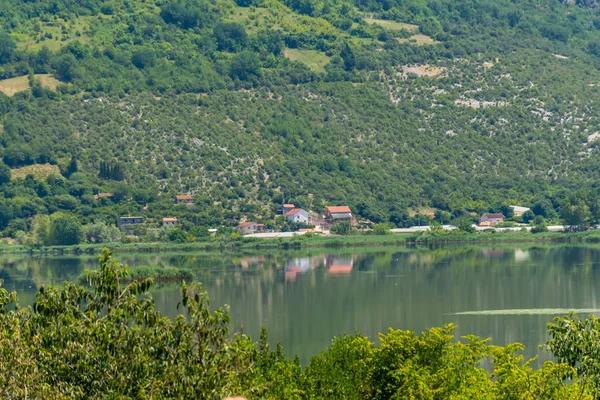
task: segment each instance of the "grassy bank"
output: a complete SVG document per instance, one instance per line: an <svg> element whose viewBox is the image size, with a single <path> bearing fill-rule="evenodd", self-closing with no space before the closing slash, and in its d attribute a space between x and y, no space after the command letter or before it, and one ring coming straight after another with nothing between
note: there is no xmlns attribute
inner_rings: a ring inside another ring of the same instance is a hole
<svg viewBox="0 0 600 400"><path fill-rule="evenodd" d="M38 248L16 245L0 245L0 253L13 254L25 253L38 254L96 254L104 247L109 247L117 252L165 252L180 251L184 252L193 251L229 251L252 250L318 248L327 248L429 244L493 243L548 242L583 242L587 243L600 242L600 229L591 231L571 233L553 232L534 234L526 232L495 232L459 233L449 232L438 234L396 234L382 235L360 234L341 236L300 236L292 238L265 239L244 237L234 240L228 238L216 239L203 242L181 243L167 243L163 242L145 243L119 243L85 244L70 246L53 246Z"/></svg>

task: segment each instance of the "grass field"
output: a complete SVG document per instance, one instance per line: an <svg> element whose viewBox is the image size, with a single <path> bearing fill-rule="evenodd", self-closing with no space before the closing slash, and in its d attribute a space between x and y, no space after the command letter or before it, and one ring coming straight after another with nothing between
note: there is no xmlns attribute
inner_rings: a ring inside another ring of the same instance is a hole
<svg viewBox="0 0 600 400"><path fill-rule="evenodd" d="M419 26L410 24L403 23L387 20L376 19L370 18L364 18L365 21L370 24L376 24L381 26L384 28L392 30L404 30L415 33L419 31Z"/></svg>
<svg viewBox="0 0 600 400"><path fill-rule="evenodd" d="M284 52L285 56L292 61L298 61L308 66L308 67L316 72L323 72L325 71L324 67L329 63L330 59L325 53L313 50L301 49L288 49L286 48Z"/></svg>
<svg viewBox="0 0 600 400"><path fill-rule="evenodd" d="M38 180L46 180L48 176L53 175L60 176L60 171L57 165L43 164L35 164L33 165L27 166L15 169L11 169L11 179L25 179L27 175L32 175Z"/></svg>
<svg viewBox="0 0 600 400"><path fill-rule="evenodd" d="M20 77L0 80L0 91L8 96L12 96L17 93L29 89L29 77L26 75ZM47 74L36 74L35 79L41 82L42 86L50 89L54 91L60 82L51 75Z"/></svg>
<svg viewBox="0 0 600 400"><path fill-rule="evenodd" d="M280 29L280 23L286 13L281 13L277 10L269 8L257 7L236 7L233 13L229 16L228 20L232 22L236 22L244 25L248 33L255 33L259 28Z"/></svg>
<svg viewBox="0 0 600 400"><path fill-rule="evenodd" d="M76 40L86 44L90 41L89 30L90 25L95 17L89 16L82 16L72 20L68 21L58 18L50 22L42 22L36 19L31 20L28 25L21 28L19 33L14 35L17 40L17 45L19 49L29 51L38 51L44 46L53 51L57 51L62 47L70 42Z"/></svg>
<svg viewBox="0 0 600 400"><path fill-rule="evenodd" d="M432 38L426 35L420 34L416 34L407 39L403 38L397 38L397 40L401 43L408 43L417 45L419 46L436 44L440 42L438 42Z"/></svg>

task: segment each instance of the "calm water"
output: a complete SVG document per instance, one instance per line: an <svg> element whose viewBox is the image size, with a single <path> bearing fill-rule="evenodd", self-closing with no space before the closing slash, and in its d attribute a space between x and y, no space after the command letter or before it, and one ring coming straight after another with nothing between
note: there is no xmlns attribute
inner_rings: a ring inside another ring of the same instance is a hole
<svg viewBox="0 0 600 400"><path fill-rule="evenodd" d="M334 336L359 331L376 341L378 333L390 328L420 330L450 322L458 324L457 337L471 333L484 337L492 337L492 343L501 345L517 341L526 345L526 357L539 354L537 346L547 340L546 325L560 310L583 309L588 313L600 308L600 247L529 246L463 247L363 249L323 250L238 254L119 254L119 259L132 265L156 265L185 267L193 270L208 292L214 306L229 304L231 308L232 327L258 338L261 326L266 326L272 342L281 341L287 354L299 354L303 361L326 347ZM6 288L18 290L21 304L33 303L35 291L41 284L56 284L76 277L86 268L94 268L97 263L95 257L49 257L1 256L0 261L0 279L4 279ZM177 285L169 285L152 291L158 307L168 315L174 316L180 296ZM549 358L543 351L540 359Z"/></svg>

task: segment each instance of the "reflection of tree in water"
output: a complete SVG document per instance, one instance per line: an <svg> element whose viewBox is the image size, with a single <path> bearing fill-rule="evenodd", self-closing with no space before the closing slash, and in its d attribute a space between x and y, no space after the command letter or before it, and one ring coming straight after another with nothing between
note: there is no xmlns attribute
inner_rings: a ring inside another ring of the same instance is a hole
<svg viewBox="0 0 600 400"><path fill-rule="evenodd" d="M30 276L26 274L22 274L16 273L7 269L0 269L0 279L3 280L3 287L9 291L16 290L37 290L37 286Z"/></svg>

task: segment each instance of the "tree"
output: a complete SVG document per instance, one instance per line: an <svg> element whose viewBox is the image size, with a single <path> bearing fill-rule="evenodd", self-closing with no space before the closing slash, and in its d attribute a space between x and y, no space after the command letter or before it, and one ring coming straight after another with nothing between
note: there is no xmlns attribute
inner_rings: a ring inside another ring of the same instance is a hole
<svg viewBox="0 0 600 400"><path fill-rule="evenodd" d="M346 71L350 71L354 69L356 63L354 53L348 43L345 43L340 54L344 62L344 67Z"/></svg>
<svg viewBox="0 0 600 400"><path fill-rule="evenodd" d="M560 214L568 228L567 229L575 231L584 231L588 229L590 225L591 212L589 208L582 199L572 198L560 207Z"/></svg>
<svg viewBox="0 0 600 400"><path fill-rule="evenodd" d="M534 225L531 230L532 233L538 233L547 232L548 230L546 222L543 216L536 216L534 219Z"/></svg>
<svg viewBox="0 0 600 400"><path fill-rule="evenodd" d="M52 216L52 220L50 228L50 242L55 245L70 245L79 244L82 238L82 226L80 222L76 217L72 215L59 213Z"/></svg>
<svg viewBox="0 0 600 400"><path fill-rule="evenodd" d="M13 211L11 207L3 201L1 202L0 203L0 229L2 229L6 228L12 219L13 217Z"/></svg>
<svg viewBox="0 0 600 400"><path fill-rule="evenodd" d="M223 51L234 52L239 51L245 48L248 40L248 36L243 26L237 23L228 23L224 22L216 25L213 30L213 35L217 42L218 50Z"/></svg>
<svg viewBox="0 0 600 400"><path fill-rule="evenodd" d="M75 79L79 77L78 64L77 60L72 53L65 54L58 60L58 64L56 68L56 74L59 79L66 82L70 82Z"/></svg>
<svg viewBox="0 0 600 400"><path fill-rule="evenodd" d="M132 58L131 60L133 65L140 69L142 69L154 66L156 62L156 58L155 54L153 50L149 48L145 48L136 51L132 54Z"/></svg>
<svg viewBox="0 0 600 400"><path fill-rule="evenodd" d="M573 313L568 316L562 317L555 317L552 323L548 324L548 329L551 339L545 344L545 348L551 351L560 363L565 363L575 369L566 371L563 378L568 379L572 379L577 376L590 383L593 387L597 397L600 392L600 358L597 356L600 352L600 320L591 314L587 319L583 320Z"/></svg>
<svg viewBox="0 0 600 400"><path fill-rule="evenodd" d="M0 185L3 185L11 181L11 170L4 162L0 160Z"/></svg>
<svg viewBox="0 0 600 400"><path fill-rule="evenodd" d="M41 215L39 214L34 217L31 230L33 238L32 243L38 246L51 245L51 240L50 231L52 223L50 216L46 215Z"/></svg>
<svg viewBox="0 0 600 400"><path fill-rule="evenodd" d="M16 44L12 38L8 33L4 32L0 32L0 65L12 61L13 53L16 48Z"/></svg>
<svg viewBox="0 0 600 400"><path fill-rule="evenodd" d="M352 231L352 226L350 222L341 222L334 225L330 228L330 232L334 234L345 235L349 235Z"/></svg>
<svg viewBox="0 0 600 400"><path fill-rule="evenodd" d="M71 159L68 165L65 170L64 177L68 178L73 174L77 172L78 172L78 165L76 157L73 155L71 155Z"/></svg>
<svg viewBox="0 0 600 400"><path fill-rule="evenodd" d="M121 237L121 232L116 226L112 225L107 225L102 222L98 222L93 224L89 224L82 227L82 234L83 238L86 242L93 243L113 243L118 241Z"/></svg>
<svg viewBox="0 0 600 400"><path fill-rule="evenodd" d="M256 54L252 52L245 50L240 53L232 58L230 65L230 77L233 79L248 80L252 77L260 75L260 63L258 58Z"/></svg>
<svg viewBox="0 0 600 400"><path fill-rule="evenodd" d="M389 224L385 223L382 223L374 225L373 230L374 234L379 235L387 235L391 233Z"/></svg>
<svg viewBox="0 0 600 400"><path fill-rule="evenodd" d="M535 217L534 213L530 210L529 210L522 214L522 218L524 223L528 223L534 219Z"/></svg>

